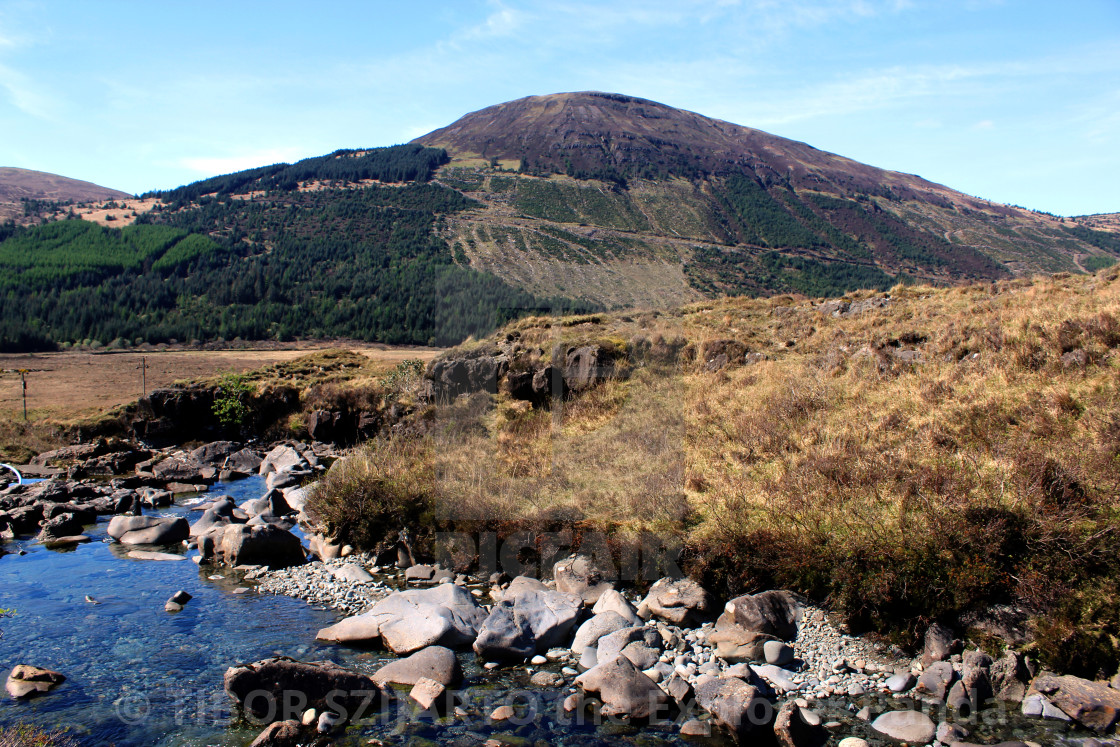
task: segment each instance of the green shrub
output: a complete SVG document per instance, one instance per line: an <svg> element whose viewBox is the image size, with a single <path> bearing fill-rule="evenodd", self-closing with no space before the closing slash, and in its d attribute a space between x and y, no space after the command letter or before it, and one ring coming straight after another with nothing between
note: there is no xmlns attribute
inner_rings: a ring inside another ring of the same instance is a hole
<svg viewBox="0 0 1120 747"><path fill-rule="evenodd" d="M254 390L252 386L243 375L231 373L223 376L215 394L213 405L213 414L224 427L240 429L246 425L250 415L249 400Z"/></svg>
<svg viewBox="0 0 1120 747"><path fill-rule="evenodd" d="M415 529L429 518L433 502L434 477L426 446L411 437L375 439L334 464L324 477L314 486L306 507L307 515L340 541L362 549L372 549L403 528Z"/></svg>

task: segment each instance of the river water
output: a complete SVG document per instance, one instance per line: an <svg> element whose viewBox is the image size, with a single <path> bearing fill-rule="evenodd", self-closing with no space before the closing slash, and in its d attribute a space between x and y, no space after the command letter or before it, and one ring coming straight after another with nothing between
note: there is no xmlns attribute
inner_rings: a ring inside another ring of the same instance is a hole
<svg viewBox="0 0 1120 747"><path fill-rule="evenodd" d="M314 642L315 631L339 621L339 615L288 597L236 591L251 586L228 569L200 568L189 559L177 562L129 559L125 548L108 540L106 517L85 532L94 540L68 551L54 551L30 541L8 543L4 549L28 553L0 558L0 608L15 609L15 615L0 622L0 677L17 664L29 664L64 673L68 680L53 692L26 702L0 699L0 724L28 723L48 728L66 726L84 743L125 747L173 747L248 744L263 727L240 719L223 690L222 677L229 666L281 654L309 661L326 659L370 673L392 657L380 651L357 650ZM679 743L671 726L640 730L624 725L595 726L566 723L559 705L567 691L533 692L524 669L485 674L473 656L463 655L466 682L461 695L468 717L434 722L410 708L407 697L372 723L350 729L338 744L366 744L372 736L398 743L444 742L457 739L476 744L493 735L526 744ZM238 503L265 493L263 480L255 477L212 487L211 495L231 494ZM511 701L528 707L519 709L519 724L493 725L486 716L495 706ZM194 596L182 612L171 614L164 610L164 602L180 588ZM151 514L198 516L185 504Z"/></svg>

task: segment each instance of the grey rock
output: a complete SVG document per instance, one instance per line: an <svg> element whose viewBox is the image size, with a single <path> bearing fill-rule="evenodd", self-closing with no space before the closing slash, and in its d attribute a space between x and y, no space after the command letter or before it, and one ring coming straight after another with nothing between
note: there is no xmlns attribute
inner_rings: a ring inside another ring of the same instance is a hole
<svg viewBox="0 0 1120 747"><path fill-rule="evenodd" d="M587 692L597 693L603 704L602 714L609 716L625 716L639 720L657 716L663 717L668 714L669 697L647 676L640 671L625 657L617 657L603 663L577 677L575 683Z"/></svg>
<svg viewBox="0 0 1120 747"><path fill-rule="evenodd" d="M486 617L485 612L480 608L472 595L462 588L450 583L427 589L415 589L392 593L375 604L363 614L345 619L334 625L319 631L317 639L345 643L369 643L381 639L388 648L398 654L407 654L435 644L453 647L473 643Z"/></svg>
<svg viewBox="0 0 1120 747"><path fill-rule="evenodd" d="M938 700L944 700L956 676L951 663L943 661L938 661L931 664L921 675L918 679L916 687L917 692L926 694Z"/></svg>
<svg viewBox="0 0 1120 747"><path fill-rule="evenodd" d="M272 472L287 472L308 470L310 466L302 455L289 445L279 445L270 451L264 458L257 469L260 475L265 476Z"/></svg>
<svg viewBox="0 0 1120 747"><path fill-rule="evenodd" d="M429 646L407 657L388 663L372 675L374 682L407 685L414 685L425 679L436 681L446 687L452 687L462 680L462 669L453 651L443 646Z"/></svg>
<svg viewBox="0 0 1120 747"><path fill-rule="evenodd" d="M410 692L410 697L420 705L424 709L429 710L441 700L447 694L447 688L443 683L427 678L421 678L414 686Z"/></svg>
<svg viewBox="0 0 1120 747"><path fill-rule="evenodd" d="M892 693L903 693L909 691L916 683L916 679L912 674L906 673L899 673L887 679L884 684Z"/></svg>
<svg viewBox="0 0 1120 747"><path fill-rule="evenodd" d="M714 720L740 739L756 729L768 726L763 721L763 715L772 715L769 702L761 698L757 690L740 679L734 678L712 678L697 685L695 694L697 703L711 714Z"/></svg>
<svg viewBox="0 0 1120 747"><path fill-rule="evenodd" d="M667 681L665 686L665 690L678 704L686 704L692 700L694 696L694 691L692 685L684 678L679 674L674 672Z"/></svg>
<svg viewBox="0 0 1120 747"><path fill-rule="evenodd" d="M298 537L282 528L269 524L253 526L242 524L232 524L227 526L214 528L206 535L213 539L214 558L219 559L229 566L248 565L259 565L274 568L283 568L304 563L306 559L304 551Z"/></svg>
<svg viewBox="0 0 1120 747"><path fill-rule="evenodd" d="M1021 712L1024 716L1037 717L1068 722L1072 719L1063 711L1055 706L1042 694L1036 692L1026 695L1021 704Z"/></svg>
<svg viewBox="0 0 1120 747"><path fill-rule="evenodd" d="M756 631L748 630L736 624L730 616L723 614L716 622L715 631L707 638L715 648L716 655L728 662L741 662L762 661L765 657L764 647L767 642L779 640L776 637Z"/></svg>
<svg viewBox="0 0 1120 747"><path fill-rule="evenodd" d="M891 711L883 714L870 723L873 729L894 739L914 744L926 744L933 740L936 732L936 725L927 715L919 711L905 710L903 711Z"/></svg>
<svg viewBox="0 0 1120 747"><path fill-rule="evenodd" d="M405 570L405 577L406 581L425 581L433 579L436 570L430 565L421 564L411 566Z"/></svg>
<svg viewBox="0 0 1120 747"><path fill-rule="evenodd" d="M591 557L581 554L570 556L556 563L552 569L557 591L578 594L588 606L594 605L605 592L614 588L613 583Z"/></svg>
<svg viewBox="0 0 1120 747"><path fill-rule="evenodd" d="M240 449L239 445L229 441L218 441L205 444L191 451L189 455L194 462L205 465L214 466L220 466L224 465L228 457Z"/></svg>
<svg viewBox="0 0 1120 747"><path fill-rule="evenodd" d="M766 641L763 646L764 655L766 663L778 666L784 666L792 662L795 656L793 648L787 644L780 641Z"/></svg>
<svg viewBox="0 0 1120 747"><path fill-rule="evenodd" d="M348 563L341 566L330 566L328 569L332 576L339 580L351 583L358 583L362 584L371 583L375 581L374 577L367 571L359 565L354 563Z"/></svg>
<svg viewBox="0 0 1120 747"><path fill-rule="evenodd" d="M994 696L1001 701L1012 702L1021 702L1026 694L1031 679L1031 675L1023 657L1015 652L1008 651L1005 655L991 665L989 671Z"/></svg>
<svg viewBox="0 0 1120 747"><path fill-rule="evenodd" d="M195 523L190 527L190 537L197 537L207 532L217 526L223 526L235 523L245 523L244 513L237 510L232 498L228 496L223 496L210 504Z"/></svg>
<svg viewBox="0 0 1120 747"><path fill-rule="evenodd" d="M573 652L582 652L587 646L595 646L602 637L610 633L633 626L634 624L617 613L612 611L597 614L583 623L578 629L571 647Z"/></svg>
<svg viewBox="0 0 1120 747"><path fill-rule="evenodd" d="M116 516L110 522L108 529L109 536L126 545L167 545L179 543L190 538L190 526L183 517Z"/></svg>
<svg viewBox="0 0 1120 747"><path fill-rule="evenodd" d="M936 740L944 744L952 744L961 742L969 736L969 732L959 725L943 722L938 725L936 733Z"/></svg>
<svg viewBox="0 0 1120 747"><path fill-rule="evenodd" d="M797 625L801 615L800 606L789 592L775 590L752 595L741 596L728 602L721 617L725 623L733 623L743 629L769 635L782 640L790 641L797 637Z"/></svg>
<svg viewBox="0 0 1120 747"><path fill-rule="evenodd" d="M229 455L222 464L223 468L243 473L249 473L258 472L263 460L263 459L250 449L244 448Z"/></svg>
<svg viewBox="0 0 1120 747"><path fill-rule="evenodd" d="M353 719L362 716L361 709L369 703L377 709L389 701L384 689L367 676L341 667L331 662L301 662L285 657L275 657L250 664L230 667L224 675L224 690L253 717L277 716L269 711L271 705L291 702L284 698L298 692L307 706L323 713L330 707L342 707ZM257 697L257 693L265 693L271 697Z"/></svg>
<svg viewBox="0 0 1120 747"><path fill-rule="evenodd" d="M654 584L639 606L639 616L645 611L649 615L656 616L673 624L682 626L698 624L711 616L715 606L715 601L711 594L694 581L688 578L675 581L664 577Z"/></svg>
<svg viewBox="0 0 1120 747"><path fill-rule="evenodd" d="M643 641L634 641L625 646L620 653L623 656L630 660L638 669L643 670L649 669L658 663L659 656L659 652L645 644Z"/></svg>
<svg viewBox="0 0 1120 747"><path fill-rule="evenodd" d="M790 692L798 689L798 685L794 681L795 673L773 665L751 665L750 668L753 672L767 681L775 688L780 691Z"/></svg>
<svg viewBox="0 0 1120 747"><path fill-rule="evenodd" d="M500 602L494 605L488 618L479 630L474 646L474 651L484 658L500 660L524 659L560 644L573 628L583 608L583 599L577 595L551 590L535 579L519 577L512 581Z"/></svg>
<svg viewBox="0 0 1120 747"><path fill-rule="evenodd" d="M598 642L598 661L602 663L622 654L632 643L641 642L651 649L660 643L660 636L656 630L642 626L634 626L615 631L600 638Z"/></svg>
<svg viewBox="0 0 1120 747"><path fill-rule="evenodd" d="M974 708L979 702L978 700L975 705L965 685L963 680L958 680L951 687L946 698L946 704L955 711L962 717L967 717L972 714Z"/></svg>
<svg viewBox="0 0 1120 747"><path fill-rule="evenodd" d="M921 660L923 667L928 668L933 663L947 660L959 644L953 637L952 631L939 623L935 622L929 626L926 632Z"/></svg>
<svg viewBox="0 0 1120 747"><path fill-rule="evenodd" d="M616 613L626 620L630 626L639 624L640 620L634 607L621 593L613 589L609 589L602 592L592 609L593 615L599 615L608 612Z"/></svg>

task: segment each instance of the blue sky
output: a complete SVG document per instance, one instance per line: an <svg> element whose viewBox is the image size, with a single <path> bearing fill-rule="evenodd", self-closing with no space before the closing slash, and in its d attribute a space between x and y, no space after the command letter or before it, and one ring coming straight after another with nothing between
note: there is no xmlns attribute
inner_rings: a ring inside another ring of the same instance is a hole
<svg viewBox="0 0 1120 747"><path fill-rule="evenodd" d="M1074 0L1064 3L1006 0L434 0L422 3L195 0L191 3L0 0L0 164L63 174L131 192L168 187L241 168L323 154L338 148L394 145L451 122L468 111L532 94L598 89L640 96L799 140L870 164L913 173L980 197L1066 215L1120 210L1120 1Z"/></svg>

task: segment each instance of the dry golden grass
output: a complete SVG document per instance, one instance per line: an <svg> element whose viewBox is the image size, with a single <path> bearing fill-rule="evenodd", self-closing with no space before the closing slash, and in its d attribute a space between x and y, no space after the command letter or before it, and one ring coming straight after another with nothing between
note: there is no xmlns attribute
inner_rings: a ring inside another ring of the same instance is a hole
<svg viewBox="0 0 1120 747"><path fill-rule="evenodd" d="M142 395L141 362L147 361L147 391L179 382L206 380L228 372L243 373L265 369L252 377L266 385L270 378L291 383L310 382L335 362L321 342L294 348L214 351L208 350L181 350L101 353L75 352L20 354L0 354L0 421L22 421L22 402L18 369L27 369L29 418L34 423L66 423L97 416L136 399ZM429 348L395 348L379 345L357 344L342 352L356 357L342 362L350 369L341 373L355 386L375 382L403 361L409 359L429 360L442 351Z"/></svg>
<svg viewBox="0 0 1120 747"><path fill-rule="evenodd" d="M888 306L845 317L825 316L809 298L711 300L672 312L632 312L589 319L524 319L502 332L546 354L555 346L594 340L628 352L631 374L546 410L481 393L429 411L424 464L432 467L430 505L441 522L483 522L499 528L598 528L629 535L650 530L684 539L693 571L726 595L778 585L792 587L829 602L859 628L881 630L907 642L929 622L1005 601L1034 612L1044 659L1076 672L1096 674L1120 663L1118 611L1117 490L1120 485L1120 272L1106 271L1091 277L1059 276L946 289L899 287ZM762 361L708 372L705 357L727 339L763 357Z"/></svg>

